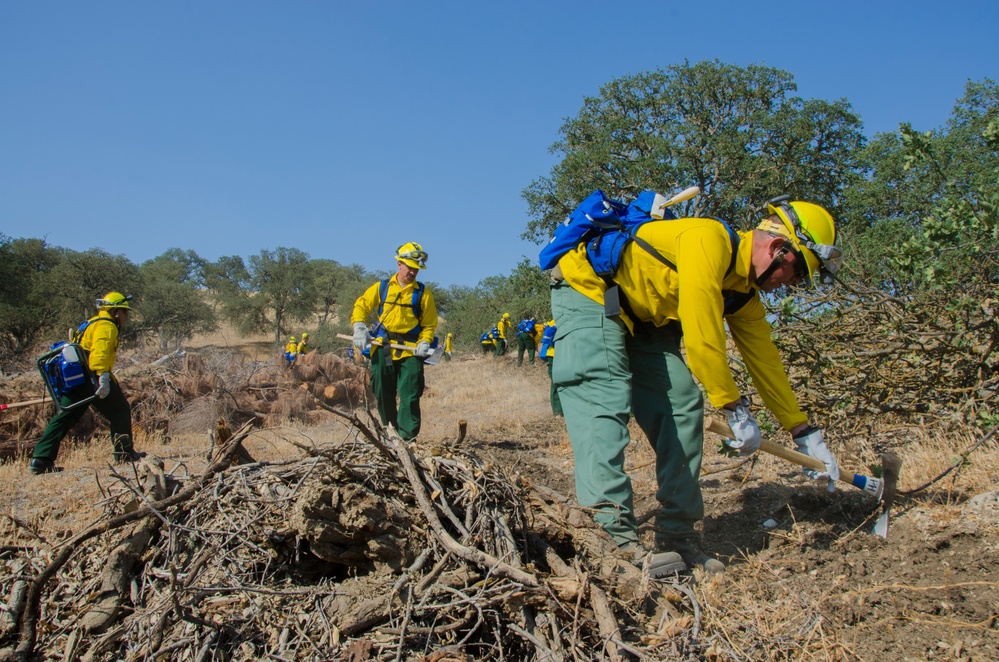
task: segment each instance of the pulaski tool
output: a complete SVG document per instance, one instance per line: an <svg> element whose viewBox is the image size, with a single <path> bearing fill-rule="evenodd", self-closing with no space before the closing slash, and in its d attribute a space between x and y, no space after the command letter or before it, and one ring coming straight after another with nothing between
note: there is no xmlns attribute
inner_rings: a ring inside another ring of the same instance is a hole
<svg viewBox="0 0 999 662"><path fill-rule="evenodd" d="M39 399L14 403L0 404L0 411L22 407L40 404L48 402L52 402L52 398L44 397Z"/></svg>
<svg viewBox="0 0 999 662"><path fill-rule="evenodd" d="M425 365L435 365L439 363L444 354L444 346L439 344L428 357L424 358ZM416 346L396 343L390 343L389 346L395 349L404 350L412 352ZM337 338L348 340L352 340L352 336L344 334L337 334ZM372 342L371 346L382 346L382 342Z"/></svg>
<svg viewBox="0 0 999 662"><path fill-rule="evenodd" d="M882 504L882 512L872 532L883 538L887 537L891 507L895 497L902 460L893 453L887 452L882 454L882 475L881 479L852 473L841 468L839 481L848 483L875 497ZM825 471L825 464L810 456L764 439L760 444L760 450L769 454L777 456L811 470ZM729 439L734 438L734 434L726 422L716 418L706 417L704 429Z"/></svg>

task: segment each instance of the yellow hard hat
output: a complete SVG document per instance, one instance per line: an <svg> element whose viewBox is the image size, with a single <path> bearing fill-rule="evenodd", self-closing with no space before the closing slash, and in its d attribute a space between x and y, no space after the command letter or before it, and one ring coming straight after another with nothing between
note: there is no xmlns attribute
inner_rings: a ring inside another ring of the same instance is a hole
<svg viewBox="0 0 999 662"><path fill-rule="evenodd" d="M122 309L131 310L128 302L132 297L124 295L118 292L112 291L107 294L102 298L96 300L96 307L100 310Z"/></svg>
<svg viewBox="0 0 999 662"><path fill-rule="evenodd" d="M291 336L290 339L291 342L295 342L296 341L296 337L295 336Z"/></svg>
<svg viewBox="0 0 999 662"><path fill-rule="evenodd" d="M835 244L836 234L835 221L826 209L816 204L800 201L789 202L789 196L784 195L773 199L768 203L768 212L780 219L780 223L767 218L759 224L758 229L784 236L790 241L795 252L807 263L806 285L811 286L815 273L819 273L822 282L831 282L842 263L842 252Z"/></svg>
<svg viewBox="0 0 999 662"><path fill-rule="evenodd" d="M510 314L507 312L506 311L503 315L503 318L510 318Z"/></svg>
<svg viewBox="0 0 999 662"><path fill-rule="evenodd" d="M302 334L302 338L303 340L309 337L307 332L303 332Z"/></svg>
<svg viewBox="0 0 999 662"><path fill-rule="evenodd" d="M420 244L413 242L408 242L397 248L395 258L413 269L421 269L426 268L426 263L429 255L425 252Z"/></svg>

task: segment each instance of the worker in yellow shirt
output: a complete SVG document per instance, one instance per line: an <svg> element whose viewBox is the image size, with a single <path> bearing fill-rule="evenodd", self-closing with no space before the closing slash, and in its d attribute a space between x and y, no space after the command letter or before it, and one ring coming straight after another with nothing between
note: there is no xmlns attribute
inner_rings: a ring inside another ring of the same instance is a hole
<svg viewBox="0 0 999 662"><path fill-rule="evenodd" d="M495 327L498 331L498 336L496 340L495 350L496 356L503 356L508 350L507 338L513 326L510 314L505 312Z"/></svg>
<svg viewBox="0 0 999 662"><path fill-rule="evenodd" d="M444 353L444 357L445 361L450 362L452 357L451 356L453 349L453 333L448 332L445 338Z"/></svg>
<svg viewBox="0 0 999 662"><path fill-rule="evenodd" d="M798 450L822 461L827 470L809 475L831 486L839 474L837 462L823 440L821 432L799 408L773 340L759 292L770 292L784 285L810 284L817 275L831 281L841 262L833 217L822 206L781 197L771 201L768 214L753 231L739 232L711 217L645 221L621 252L619 265L611 279L598 276L589 260L586 241L563 255L553 271L552 306L558 351L553 374L575 458L575 479L578 504L596 509L595 520L626 550L639 547L631 481L624 469L624 452L630 441L628 422L632 412L655 450L659 507L655 519L655 548L650 567L665 574L698 565L710 573L723 571L725 565L705 552L693 526L705 514L698 480L703 442L703 399L695 375L712 403L726 414L735 437L729 446L749 455L760 445L761 431L731 372L727 352L727 328L764 403L793 438ZM686 350L686 363L678 347L681 332Z"/></svg>
<svg viewBox="0 0 999 662"><path fill-rule="evenodd" d="M376 397L378 413L383 425L393 425L404 440L411 440L417 436L421 427L420 399L424 391L424 359L432 355L431 347L438 323L438 316L432 292L421 282L416 280L419 271L426 267L428 255L419 243L407 242L396 250L397 273L373 284L355 302L351 321L354 329L353 344L360 351L370 344L371 386ZM391 343L405 345L412 349L397 349L389 347ZM368 321L375 322L369 332Z"/></svg>
<svg viewBox="0 0 999 662"><path fill-rule="evenodd" d="M98 314L80 326L73 340L83 348L90 374L96 379L96 385L85 382L59 395L59 411L50 421L34 449L29 471L33 474L42 474L56 471L55 460L62 440L73 426L79 421L91 404L108 421L110 428L114 463L135 462L145 454L135 452L133 445L130 404L112 373L119 345L119 333L129 318L131 297L127 297L118 292L110 292L97 302ZM80 404L85 400L94 397L89 404Z"/></svg>
<svg viewBox="0 0 999 662"><path fill-rule="evenodd" d="M284 357L288 367L291 367L294 363L297 357L298 349L298 343L295 336L291 336L285 347Z"/></svg>

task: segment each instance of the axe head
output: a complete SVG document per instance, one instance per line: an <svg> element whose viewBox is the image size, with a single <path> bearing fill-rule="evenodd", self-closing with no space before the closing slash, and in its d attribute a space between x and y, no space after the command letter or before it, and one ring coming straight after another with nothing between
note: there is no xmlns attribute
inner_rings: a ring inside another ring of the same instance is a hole
<svg viewBox="0 0 999 662"><path fill-rule="evenodd" d="M882 455L882 511L873 529L873 533L883 538L887 538L889 526L890 512L895 496L902 460L893 453L887 452Z"/></svg>
<svg viewBox="0 0 999 662"><path fill-rule="evenodd" d="M427 365L435 365L439 363L444 354L444 349L443 345L439 345L432 353L432 354L424 359L424 363Z"/></svg>

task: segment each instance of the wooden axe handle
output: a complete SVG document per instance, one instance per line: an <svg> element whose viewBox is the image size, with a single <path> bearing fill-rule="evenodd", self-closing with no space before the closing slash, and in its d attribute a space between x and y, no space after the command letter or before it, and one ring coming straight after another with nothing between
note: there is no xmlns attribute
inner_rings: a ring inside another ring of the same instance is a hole
<svg viewBox="0 0 999 662"><path fill-rule="evenodd" d="M417 347L414 345L409 345L394 343L390 343L390 347L395 349L411 351L411 352ZM348 340L353 340L353 336L344 334L336 334L337 338ZM382 342L376 342L372 341L370 345L377 346L382 346Z"/></svg>
<svg viewBox="0 0 999 662"><path fill-rule="evenodd" d="M777 456L806 468L821 472L825 471L825 465L821 461L803 453L785 447L767 440L761 440L760 449L769 454ZM734 433L726 422L714 417L705 417L705 429L726 438L735 439ZM841 468L839 481L855 485L854 474Z"/></svg>
<svg viewBox="0 0 999 662"><path fill-rule="evenodd" d="M47 402L52 402L51 398L43 398L34 400L15 403L4 404L0 404L0 411L22 407L40 404Z"/></svg>

